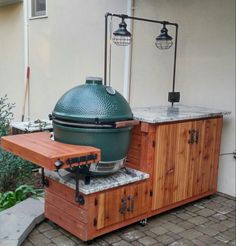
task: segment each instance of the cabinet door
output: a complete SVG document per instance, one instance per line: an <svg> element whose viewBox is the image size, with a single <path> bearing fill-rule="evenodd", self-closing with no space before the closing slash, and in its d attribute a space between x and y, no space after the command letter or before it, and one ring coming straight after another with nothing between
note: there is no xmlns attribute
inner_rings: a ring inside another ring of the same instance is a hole
<svg viewBox="0 0 236 246"><path fill-rule="evenodd" d="M164 207L171 204L182 200L187 198L188 193L187 189L188 183L189 162L190 144L188 143L189 137L189 131L191 128L191 122L182 122L184 123L166 124L157 126L156 137L156 143L155 158L153 182L153 193L152 208L153 210Z"/></svg>
<svg viewBox="0 0 236 246"><path fill-rule="evenodd" d="M156 137L155 163L154 167L153 190L152 210L162 208L180 201L212 191L212 192L216 191L218 171L218 163L219 157L220 141L222 122L222 118L212 118L214 119L198 120L180 123L166 124L157 126ZM194 135L193 142L189 142L191 134L191 130L194 130Z"/></svg>
<svg viewBox="0 0 236 246"><path fill-rule="evenodd" d="M198 121L193 122L193 127L198 133L198 139L196 144L191 146L190 160L189 167L190 165L189 175L188 196L190 197L202 194L211 191L215 192L217 188L218 168L219 156L220 146L220 142L222 123L222 118L215 118L213 119L209 119Z"/></svg>
<svg viewBox="0 0 236 246"><path fill-rule="evenodd" d="M142 182L138 184L132 184L119 188L109 191L101 193L97 196L98 204L97 203L98 208L97 219L97 229L101 229L107 226L112 225L137 216L143 214L148 211L149 198L148 189L148 182Z"/></svg>
<svg viewBox="0 0 236 246"><path fill-rule="evenodd" d="M145 213L148 212L149 207L149 203L150 197L148 191L148 183L146 182L135 185L129 186L125 189L125 193L127 198L127 211L125 214L125 219L130 219L137 216Z"/></svg>

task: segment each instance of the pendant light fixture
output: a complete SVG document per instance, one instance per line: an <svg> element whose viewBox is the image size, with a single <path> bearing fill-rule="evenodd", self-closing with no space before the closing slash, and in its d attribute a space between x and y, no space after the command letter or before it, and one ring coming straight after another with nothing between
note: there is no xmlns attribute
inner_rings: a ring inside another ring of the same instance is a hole
<svg viewBox="0 0 236 246"><path fill-rule="evenodd" d="M173 38L169 35L168 36L168 31L166 27L166 25L164 22L163 27L161 30L161 34L160 35L156 37L156 41L155 44L157 48L162 50L165 49L169 49L173 44L173 40L172 42Z"/></svg>
<svg viewBox="0 0 236 246"><path fill-rule="evenodd" d="M172 91L168 93L168 100L172 105L176 102L180 102L180 92L175 92L175 84L176 62L177 48L178 28L178 24L166 21L161 21L143 18L130 16L122 14L118 14L106 13L105 18L105 38L104 61L104 85L108 84L107 83L107 37L108 33L107 29L108 23L108 17L116 17L122 19L117 30L113 32L113 36L112 40L116 45L121 46L126 46L131 44L132 40L132 35L127 29L127 25L124 19L129 19L143 21L145 22L161 24L162 26L160 35L156 37L155 41L155 45L158 49L165 50L171 48L173 45L173 39L168 33L167 25L175 27L174 52L174 57L173 76Z"/></svg>
<svg viewBox="0 0 236 246"><path fill-rule="evenodd" d="M113 37L112 39L115 44L119 46L126 46L130 45L132 40L132 36L130 32L127 29L127 25L124 20L124 18L122 18L122 20L120 24L119 23L119 28L115 31L113 33Z"/></svg>

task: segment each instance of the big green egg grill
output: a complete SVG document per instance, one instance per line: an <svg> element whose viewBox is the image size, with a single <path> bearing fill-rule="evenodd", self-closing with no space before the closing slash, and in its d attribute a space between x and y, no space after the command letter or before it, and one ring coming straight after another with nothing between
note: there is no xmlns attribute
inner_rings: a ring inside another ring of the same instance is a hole
<svg viewBox="0 0 236 246"><path fill-rule="evenodd" d="M86 78L85 84L74 87L68 91L58 100L52 113L52 117L54 136L55 141L71 144L91 146L101 149L101 160L99 163L95 163L89 166L89 169L83 168L91 174L100 175L110 174L115 172L123 166L128 150L133 122L133 115L129 104L121 94L110 86L103 86L101 78L93 77ZM120 123L125 122L125 124L118 124Z"/></svg>

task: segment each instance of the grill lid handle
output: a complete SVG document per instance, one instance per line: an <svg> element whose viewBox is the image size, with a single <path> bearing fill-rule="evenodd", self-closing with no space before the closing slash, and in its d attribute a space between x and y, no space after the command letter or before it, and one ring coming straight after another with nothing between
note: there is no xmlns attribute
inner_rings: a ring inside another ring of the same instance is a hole
<svg viewBox="0 0 236 246"><path fill-rule="evenodd" d="M126 121L121 121L115 122L115 128L120 128L130 126L134 126L139 124L139 121L137 120L130 120Z"/></svg>

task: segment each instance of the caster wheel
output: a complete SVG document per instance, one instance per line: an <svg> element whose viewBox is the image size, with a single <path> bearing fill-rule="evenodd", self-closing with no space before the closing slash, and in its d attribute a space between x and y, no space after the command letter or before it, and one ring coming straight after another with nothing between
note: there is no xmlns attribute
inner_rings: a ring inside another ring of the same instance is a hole
<svg viewBox="0 0 236 246"><path fill-rule="evenodd" d="M142 226L145 226L147 223L147 218L144 219L140 221L139 220L139 224Z"/></svg>

